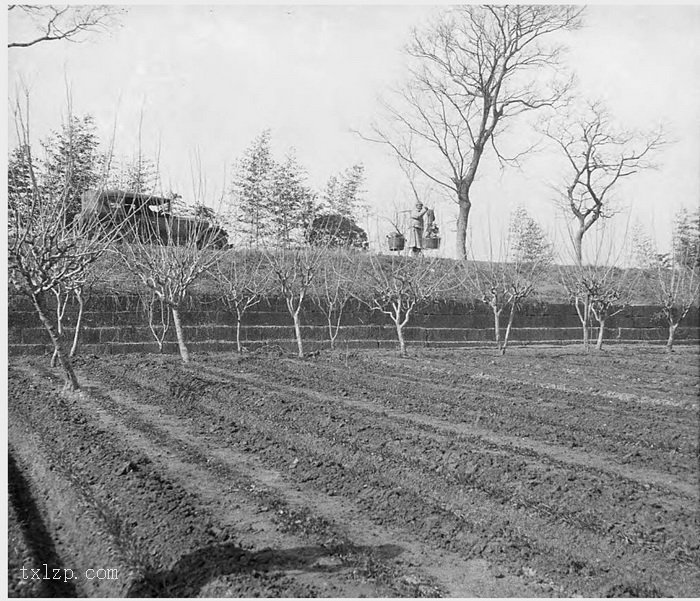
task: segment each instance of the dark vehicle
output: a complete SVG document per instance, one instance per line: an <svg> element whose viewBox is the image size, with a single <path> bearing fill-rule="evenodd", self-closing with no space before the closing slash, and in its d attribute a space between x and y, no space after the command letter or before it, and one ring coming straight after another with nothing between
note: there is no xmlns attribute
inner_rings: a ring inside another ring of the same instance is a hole
<svg viewBox="0 0 700 601"><path fill-rule="evenodd" d="M118 231L121 239L130 242L137 238L143 242L183 245L195 242L198 248L225 248L228 243L228 235L224 229L211 223L205 219L174 216L171 210L172 198L117 190L93 190L83 193L81 211L77 218L82 226L91 226L111 232Z"/></svg>

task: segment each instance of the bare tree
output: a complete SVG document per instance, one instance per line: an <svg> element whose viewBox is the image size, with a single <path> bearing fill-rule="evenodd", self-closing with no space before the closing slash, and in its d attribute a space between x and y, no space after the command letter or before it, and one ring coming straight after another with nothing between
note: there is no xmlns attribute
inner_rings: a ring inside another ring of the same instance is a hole
<svg viewBox="0 0 700 601"><path fill-rule="evenodd" d="M700 302L700 276L697 268L692 268L674 261L672 265L667 267L660 262L656 266L657 296L661 308L660 312L668 328L668 336L666 346L667 352L672 352L677 328L693 306L697 306Z"/></svg>
<svg viewBox="0 0 700 601"><path fill-rule="evenodd" d="M430 180L450 191L458 206L457 233L457 257L465 258L468 220L472 204L471 189L484 155L490 144L501 164L515 163L526 150L507 158L496 145L496 140L510 119L527 112L558 105L564 98L570 82L557 81L561 46L545 43L557 32L574 29L580 25L582 8L567 6L535 6L517 5L485 6L467 5L451 9L423 31L415 31L406 51L414 60L408 85L398 91L395 103L386 105L389 121L386 125L373 127L374 134L364 138L388 145L401 160L413 166ZM545 83L542 72L553 72L553 78Z"/></svg>
<svg viewBox="0 0 700 601"><path fill-rule="evenodd" d="M582 327L583 343L586 352L590 347L591 333L594 319L599 329L595 348L602 351L606 324L608 319L622 311L631 301L638 279L638 273L633 270L617 268L614 262L607 265L576 265L560 269L560 279L576 309Z"/></svg>
<svg viewBox="0 0 700 601"><path fill-rule="evenodd" d="M407 355L404 330L409 321L414 310L420 303L431 300L437 295L450 289L453 284L450 280L451 272L440 259L421 256L417 258L409 258L396 256L386 257L370 255L367 265L367 272L363 277L363 289L354 293L357 298L371 308L387 315L395 325L399 346L399 352L402 357Z"/></svg>
<svg viewBox="0 0 700 601"><path fill-rule="evenodd" d="M464 263L465 287L468 293L475 292L478 298L492 310L494 322L494 335L498 350L501 355L505 355L515 315L521 308L524 301L535 293L535 283L538 275L541 271L541 264L536 263L524 264L495 261L488 261L469 265ZM505 331L501 339L501 317L506 310L508 317Z"/></svg>
<svg viewBox="0 0 700 601"><path fill-rule="evenodd" d="M56 320L51 319L46 296L51 292L62 298L65 293L76 288L83 281L90 266L102 256L118 232L114 230L110 233L81 220L70 221L71 202L70 185L46 187L42 185L41 176L35 168L31 150L29 124L26 116L29 111L22 111L18 103L15 112L15 126L24 169L29 177L22 202L14 203L12 210L14 214L8 220L8 258L10 279L16 289L30 299L53 345L55 358L63 370L66 389L77 390L79 386L63 337L63 329L59 326L64 309L60 309Z"/></svg>
<svg viewBox="0 0 700 601"><path fill-rule="evenodd" d="M267 269L267 261L264 255L255 251L239 250L231 250L226 253L211 271L219 290L221 299L226 305L230 312L236 316L236 335L237 351L242 353L241 330L242 320L247 310L260 302L271 288L271 275Z"/></svg>
<svg viewBox="0 0 700 601"><path fill-rule="evenodd" d="M289 313L292 318L294 326L299 358L304 358L304 350L300 314L305 300L309 297L314 280L327 249L322 246L311 246L305 247L299 246L291 247L285 245L276 249L265 249L264 253L270 267L277 281L277 289L285 300Z"/></svg>
<svg viewBox="0 0 700 601"><path fill-rule="evenodd" d="M122 260L129 271L147 288L151 290L170 310L182 361L187 364L190 360L181 320L182 307L194 283L218 261L224 251L207 221L196 217L189 219L180 218L168 213L157 214L145 210L137 214L127 216L128 231L125 236L130 242L113 246L114 250ZM203 181L195 183L194 196L200 200L203 196Z"/></svg>
<svg viewBox="0 0 700 601"><path fill-rule="evenodd" d="M68 355L71 359L76 356L79 345L85 306L91 295L92 289L101 280L101 273L96 267L94 263L87 266L85 270L69 280L60 283L51 290L55 294L56 308L56 322L58 336L64 336L64 326L63 322L67 306L70 298L74 298L79 306L73 333L73 339ZM51 361L51 367L55 367L58 355L55 349Z"/></svg>
<svg viewBox="0 0 700 601"><path fill-rule="evenodd" d="M114 6L97 5L89 6L18 5L13 4L8 6L8 10L10 18L10 31L24 38L8 42L8 48L24 48L45 42L63 40L74 42L80 41L82 34L106 31L117 23L117 17L125 10Z"/></svg>
<svg viewBox="0 0 700 601"><path fill-rule="evenodd" d="M566 116L561 119L551 121L541 129L545 135L556 143L565 156L568 164L568 173L561 187L565 190L561 203L563 209L575 219L575 228L572 235L575 257L578 263L582 263L582 244L584 236L599 219L609 217L616 214L610 200L614 191L622 179L630 176L642 169L654 167L648 158L665 143L661 130L645 132L626 131L616 126L607 111L599 101L588 105L584 112L577 116Z"/></svg>
<svg viewBox="0 0 700 601"><path fill-rule="evenodd" d="M148 288L140 286L137 291L141 305L141 309L147 319L150 332L155 340L161 354L163 352L165 340L171 324L171 311L161 296L156 293L153 288Z"/></svg>
<svg viewBox="0 0 700 601"><path fill-rule="evenodd" d="M490 239L490 256L489 261L462 263L462 287L468 295L474 294L492 310L494 322L494 336L500 354L505 355L516 313L521 309L524 301L535 294L537 283L552 261L551 247L542 230L523 208L519 207L511 213L508 235L496 252ZM504 334L501 339L501 317L507 311L508 318Z"/></svg>
<svg viewBox="0 0 700 601"><path fill-rule="evenodd" d="M335 349L335 342L339 333L345 309L348 303L353 297L354 284L357 278L357 272L359 264L352 252L347 250L330 250L320 265L319 274L312 289L312 297L315 303L324 315L326 319L331 350Z"/></svg>
<svg viewBox="0 0 700 601"><path fill-rule="evenodd" d="M637 231L637 260L649 275L656 293L656 298L661 310L658 315L669 330L666 346L667 351L672 352L677 328L693 306L700 304L700 268L697 264L698 250L697 238L688 240L686 231L678 226L678 221L674 228L670 254L659 253L654 240L642 231Z"/></svg>

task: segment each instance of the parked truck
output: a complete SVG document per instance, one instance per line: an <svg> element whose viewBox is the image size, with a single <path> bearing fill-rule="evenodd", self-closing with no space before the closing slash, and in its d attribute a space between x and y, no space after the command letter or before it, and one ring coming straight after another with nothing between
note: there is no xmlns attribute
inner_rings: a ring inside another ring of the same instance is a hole
<svg viewBox="0 0 700 601"><path fill-rule="evenodd" d="M184 245L194 242L198 248L225 248L228 243L228 235L224 229L202 218L175 216L172 212L172 200L176 197L160 197L155 195L119 190L91 190L83 193L81 200L81 211L77 218L82 225L93 231L102 230L119 233L118 238L129 243L138 240L145 243L156 243Z"/></svg>

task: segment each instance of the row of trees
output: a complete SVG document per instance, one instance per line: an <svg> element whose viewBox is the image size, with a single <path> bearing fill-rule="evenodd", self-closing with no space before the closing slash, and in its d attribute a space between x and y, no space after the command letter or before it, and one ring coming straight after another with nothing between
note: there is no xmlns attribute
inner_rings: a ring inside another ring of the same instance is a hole
<svg viewBox="0 0 700 601"><path fill-rule="evenodd" d="M333 249L330 244L280 244L247 250L219 249L198 246L196 236L180 245L158 238L148 243L136 235L132 244L116 244L116 231L84 231L64 218L71 203L67 192L58 197L40 187L29 157L27 166L33 186L24 204L29 210L15 212L9 250L11 280L18 290L30 297L54 345L55 357L65 371L67 387L79 387L69 356L76 351L84 296L101 272L93 266L108 252L136 278L144 295L151 330L161 347L171 322L174 326L183 362L191 360L179 314L195 283L205 277L214 282L222 299L236 316L238 349L242 350L239 330L248 309L268 296L283 297L295 329L299 357L303 357L302 307L311 299L326 316L331 347L337 338L348 303L353 299L387 315L394 325L401 354L406 354L404 331L420 304L448 296L483 302L493 310L495 341L501 354L505 353L513 323L523 303L536 295L539 282L555 268L579 315L586 349L594 321L599 331L597 347L601 349L606 321L630 300L634 285L643 274L657 279L659 310L669 326L668 348L672 349L674 332L698 297L698 269L676 255L668 257L647 256L651 270L633 272L593 266L552 267L552 249L543 243L535 224L517 210L512 221L509 248L503 249L496 261L480 262L378 255ZM71 352L66 352L62 322L67 296L75 293L80 309ZM55 317L50 314L46 295L57 298Z"/></svg>

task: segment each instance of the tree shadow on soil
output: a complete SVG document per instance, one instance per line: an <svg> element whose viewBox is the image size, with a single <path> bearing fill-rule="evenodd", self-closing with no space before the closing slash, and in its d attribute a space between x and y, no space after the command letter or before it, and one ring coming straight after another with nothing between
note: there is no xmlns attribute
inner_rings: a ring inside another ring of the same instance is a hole
<svg viewBox="0 0 700 601"><path fill-rule="evenodd" d="M22 535L36 565L28 566L26 574L27 578L32 578L33 574L29 568L41 568L40 577L44 575L44 564L53 568L59 568L63 566L40 510L33 497L29 483L24 476L10 449L8 453L8 501L13 507L17 516ZM41 578L39 591L42 597L77 597L77 592L72 582L66 582L62 579Z"/></svg>
<svg viewBox="0 0 700 601"><path fill-rule="evenodd" d="M255 573L284 570L331 573L346 569L351 565L356 565L358 557L363 557L381 561L398 556L403 551L401 547L389 544L374 547L349 545L323 546L319 545L286 549L266 549L256 552L245 551L233 543L228 543L203 548L184 556L168 571L147 573L127 591L126 597L195 597L206 583L217 577L243 573ZM327 557L330 561L322 562Z"/></svg>

